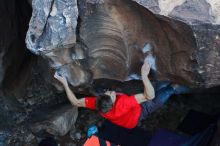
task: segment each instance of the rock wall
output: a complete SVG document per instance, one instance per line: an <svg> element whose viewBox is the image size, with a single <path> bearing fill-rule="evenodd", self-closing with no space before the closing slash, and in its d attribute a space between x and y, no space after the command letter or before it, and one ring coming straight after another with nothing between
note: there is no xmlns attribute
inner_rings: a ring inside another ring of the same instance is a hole
<svg viewBox="0 0 220 146"><path fill-rule="evenodd" d="M53 73L52 68L63 74L73 86L76 92L84 91L88 93L87 85L93 85L95 79L104 78L100 84L107 88L112 87L113 82L106 80L106 78L114 79L123 81L129 79L140 79L139 73L140 67L145 59L152 59L152 70L156 71L157 75L161 79L170 79L196 87L208 88L219 85L220 81L220 36L219 17L219 1L215 0L186 1L188 0L170 1L143 0L141 1L136 1L156 14L161 14L170 17L169 18L153 14L130 0L48 0L44 1L38 0L28 1L32 4L33 12L26 38L27 50L24 41L31 13L31 9L26 1L6 0L0 2L0 18L5 21L0 21L1 32L0 37L0 85L1 121L4 125L0 125L0 144L5 145L7 138L13 138L12 143L17 141L17 145L24 145L33 140L37 143L32 133L38 134L45 131L55 135L64 135L72 128L76 121L78 111L70 106L63 109L57 109L58 112L46 113L43 109L40 114L40 118L36 117L37 121L32 127L32 131L24 125L19 133L15 133L16 129L23 121L26 125L29 114L38 108L55 106L69 103L65 94L55 94L54 88L47 84L42 80L43 76L49 80L53 80ZM36 65L35 58L30 54L29 50L33 53L44 57L47 62L41 62L39 66ZM125 83L128 92L133 84L129 85ZM24 97L20 96L21 91L27 91ZM31 86L27 87L27 83L32 77ZM92 122L86 121L91 113L80 122ZM108 86L104 86L104 82L109 82ZM41 119L43 114L46 116L44 120ZM7 131L5 133L1 132L3 128ZM9 113L10 106L14 108ZM14 112L14 110L18 110L23 112ZM55 85L61 90L60 85ZM119 91L120 87L114 86ZM49 61L51 67L47 67ZM32 71L34 65L34 77ZM18 106L22 102L22 107ZM23 135L21 138L17 135ZM52 84L56 84L54 80ZM92 117L91 119L99 119ZM44 124L52 124L47 126Z"/></svg>
<svg viewBox="0 0 220 146"><path fill-rule="evenodd" d="M196 32L191 25L202 25L206 23L215 24L219 24L219 14L216 8L219 2L217 1L194 0L190 1L185 0L173 1L153 1L137 0L136 2L155 13L167 16L173 19L157 15L156 17L146 9L129 0L122 1L102 0L87 0L73 1L49 1L49 0L42 2L38 0L32 0L33 12L28 33L27 32L26 42L29 50L44 57L49 61L51 66L66 77L71 85L79 90L85 90L80 87L91 86L94 79L104 78L115 79L123 81L134 75L138 77L141 64L143 60L152 56L155 61L153 64L157 75L156 78L163 79L170 79L176 82L181 82L193 87L210 87L218 85L219 78L218 63L215 69L202 71L198 68L204 67L213 62L206 62L202 61L199 55L201 51L199 42L201 38L201 33L196 34ZM210 44L214 41L206 39L208 47L206 52L219 52L218 46L214 51ZM114 39L124 43L124 45L118 44ZM214 82L209 83L206 79L210 79ZM191 27L187 26L182 22L188 23ZM208 30L200 27L203 32ZM218 31L215 35L219 35ZM127 51L127 54L122 54ZM78 19L78 12L80 16ZM149 51L144 52L145 49Z"/></svg>
<svg viewBox="0 0 220 146"><path fill-rule="evenodd" d="M156 0L152 2L147 0L135 0L135 1L152 11L153 13L162 15L170 17L175 19L180 20L188 24L194 24L205 23L216 24L220 24L220 1L218 0Z"/></svg>
<svg viewBox="0 0 220 146"><path fill-rule="evenodd" d="M219 74L219 67L220 69L219 60L220 44L219 40L220 34L219 30L220 28L220 1L216 0L176 0L178 1L170 0L157 0L153 3L145 0L136 0L136 2L142 5L152 11L153 13L162 15L167 16L174 19L182 21L188 24L192 28L196 42L197 46L194 51L194 54L197 59L199 66L198 70L196 71L201 77L203 81L199 84L204 87L211 87L217 85L220 79Z"/></svg>
<svg viewBox="0 0 220 146"><path fill-rule="evenodd" d="M199 25L191 26L194 32L194 36L196 37L197 43L197 48L194 53L199 65L197 72L201 77L203 81L203 82L199 83L204 87L212 87L218 85L219 85L220 73L220 26L218 25L215 26L210 24L202 24L204 25Z"/></svg>
<svg viewBox="0 0 220 146"><path fill-rule="evenodd" d="M80 32L80 36L83 42L88 47L87 52L91 70L93 74L93 79L106 78L119 80L123 81L127 79L127 77L133 74L139 74L140 66L145 59L147 60L152 55L157 61L151 63L156 66L152 69L157 73L156 78L164 79L168 78L172 80L179 81L193 85L193 82L196 80L194 76L191 72L195 69L192 57L190 57L195 47L195 45L192 31L183 23L162 17L157 17L146 9L130 1L109 1L92 8L87 7L87 11L91 11L94 13L86 13L81 22ZM145 50L143 46L148 46L149 48ZM180 76L178 80L176 76Z"/></svg>
<svg viewBox="0 0 220 146"><path fill-rule="evenodd" d="M30 21L29 29L27 33L26 40L27 46L32 52L36 54L40 54L41 51L46 51L45 55L47 53L51 50L56 49L60 49L68 47L72 47L76 40L76 29L78 14L77 1L75 0L65 0L57 1L49 0L41 1L37 0L33 0L32 2L32 6L33 10L32 13L32 17Z"/></svg>

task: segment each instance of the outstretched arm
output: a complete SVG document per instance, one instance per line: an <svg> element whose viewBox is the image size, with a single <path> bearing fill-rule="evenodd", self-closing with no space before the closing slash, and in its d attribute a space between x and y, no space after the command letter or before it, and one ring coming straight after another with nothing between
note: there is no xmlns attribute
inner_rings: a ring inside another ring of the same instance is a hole
<svg viewBox="0 0 220 146"><path fill-rule="evenodd" d="M144 86L144 93L138 94L135 95L135 97L138 103L140 103L144 102L148 100L152 100L155 96L155 92L153 87L148 77L148 75L150 71L150 67L148 63L146 62L145 62L142 67L141 69L141 73L142 79Z"/></svg>
<svg viewBox="0 0 220 146"><path fill-rule="evenodd" d="M66 92L68 98L72 105L79 107L85 107L85 98L77 99L75 95L70 89L68 84L66 78L61 76L57 74L57 71L54 75L55 78L63 85Z"/></svg>
<svg viewBox="0 0 220 146"><path fill-rule="evenodd" d="M149 71L150 73L150 68L149 64L145 62L143 66L142 67L141 71L142 79L145 89L144 90L144 95L146 99L150 99L150 100L154 98L155 96L155 92L153 87L148 77Z"/></svg>

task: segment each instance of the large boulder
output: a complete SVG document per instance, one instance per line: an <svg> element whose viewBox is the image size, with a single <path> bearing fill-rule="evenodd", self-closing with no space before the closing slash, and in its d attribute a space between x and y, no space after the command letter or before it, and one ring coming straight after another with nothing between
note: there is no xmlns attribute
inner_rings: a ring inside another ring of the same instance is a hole
<svg viewBox="0 0 220 146"><path fill-rule="evenodd" d="M156 59L156 62L153 62L153 69L156 73L156 78L178 80L186 84L193 85L195 80L195 74L190 73L196 68L196 60L192 57L193 51L196 47L192 31L188 26L183 23L163 17L158 17L156 16L146 9L131 1L109 1L102 4L100 4L95 7L91 6L87 8L87 12L91 10L94 13L86 13L82 20L80 30L80 34L82 41L87 47L87 52L91 70L93 74L93 79L106 78L124 81L131 75L140 73L140 67L144 60L152 56L153 59Z"/></svg>
<svg viewBox="0 0 220 146"><path fill-rule="evenodd" d="M26 41L29 50L44 57L50 62L50 66L66 77L71 85L77 90L82 90L92 86L92 81L99 78L115 79L121 81L135 78L140 80L140 67L144 60L148 61L152 64L152 68L154 72L152 78L156 78L162 80L167 79L194 87L210 87L219 85L218 64L214 70L215 74L210 74L211 71L206 69L201 71L201 67L204 67L213 62L201 61L201 56L198 41L202 38L196 34L196 30L182 22L162 16L156 15L142 6L145 6L155 13L165 15L180 20L184 21L189 24L218 23L218 13L214 14L214 4L219 2L195 1L156 1L152 2L141 0L136 0L138 3L128 0L98 0L100 1L86 0L78 1L77 6L75 1L71 1L67 0L65 4L60 1L49 1L41 2L38 0L32 0L33 13ZM217 46L216 49L208 48L208 52L220 52ZM179 15L185 12L188 6L190 10L186 16ZM198 12L202 7L204 15L200 16ZM65 17L68 11L68 19L60 19ZM210 12L213 7L213 13ZM70 23L66 22L71 19ZM220 34L217 32L216 37Z"/></svg>
<svg viewBox="0 0 220 146"><path fill-rule="evenodd" d="M32 17L30 21L29 28L27 33L26 40L27 46L29 50L36 54L40 54L42 51L44 55L45 55L51 51L51 50L58 49L68 48L73 46L76 41L76 34L75 34L77 22L78 14L77 1L75 0L54 0L56 1L50 0L41 1L39 0L32 0Z"/></svg>
<svg viewBox="0 0 220 146"><path fill-rule="evenodd" d="M156 0L152 2L148 0L133 0L135 1L141 5L152 11L153 13L162 15L170 17L175 19L180 20L188 24L202 24L206 23L213 24L220 24L220 1L218 0Z"/></svg>
<svg viewBox="0 0 220 146"><path fill-rule="evenodd" d="M182 21L187 24L192 28L194 36L195 37L197 46L194 51L194 55L197 61L199 66L196 70L201 79L198 83L200 87L206 87L206 88L215 86L220 85L216 82L219 82L220 78L219 70L220 66L218 62L219 62L220 42L219 40L220 36L220 6L220 1L216 0L175 0L157 0L153 3L149 3L148 1L144 0L135 0L136 2L152 11L153 13L162 15L170 17L170 18ZM157 10L154 10L156 6Z"/></svg>
<svg viewBox="0 0 220 146"><path fill-rule="evenodd" d="M78 114L78 108L70 105L66 105L55 109L46 110L42 110L33 116L32 123L31 121L30 127L33 133L41 137L45 134L45 135L50 134L56 136L63 136L67 134L70 130L76 128L74 127Z"/></svg>

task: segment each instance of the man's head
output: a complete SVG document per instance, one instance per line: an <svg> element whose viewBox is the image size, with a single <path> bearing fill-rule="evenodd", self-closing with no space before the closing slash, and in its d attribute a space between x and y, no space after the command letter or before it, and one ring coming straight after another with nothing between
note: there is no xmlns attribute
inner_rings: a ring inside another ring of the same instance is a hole
<svg viewBox="0 0 220 146"><path fill-rule="evenodd" d="M105 93L98 96L96 102L96 106L97 110L103 113L105 113L112 109L114 103L116 99L116 92L114 91L109 91L105 92Z"/></svg>

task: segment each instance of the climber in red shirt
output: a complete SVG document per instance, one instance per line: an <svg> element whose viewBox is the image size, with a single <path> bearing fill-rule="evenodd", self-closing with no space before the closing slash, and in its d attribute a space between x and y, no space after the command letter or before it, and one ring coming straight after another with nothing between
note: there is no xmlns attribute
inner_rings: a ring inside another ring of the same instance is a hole
<svg viewBox="0 0 220 146"><path fill-rule="evenodd" d="M117 93L114 91L108 91L96 97L85 97L78 100L72 91L71 91L65 78L55 73L54 77L62 83L65 89L67 96L70 101L72 105L79 107L84 107L89 109L96 110L100 113L100 115L107 119L113 123L119 126L130 129L136 127L138 121L142 120L151 113L163 105L168 99L171 95L179 92L184 92L189 89L178 85L162 84L162 86L156 86L156 97L155 94L155 90L148 77L149 72L150 68L149 64L145 62L141 69L141 73L142 79L144 86L144 93L136 94L131 96L121 93Z"/></svg>

